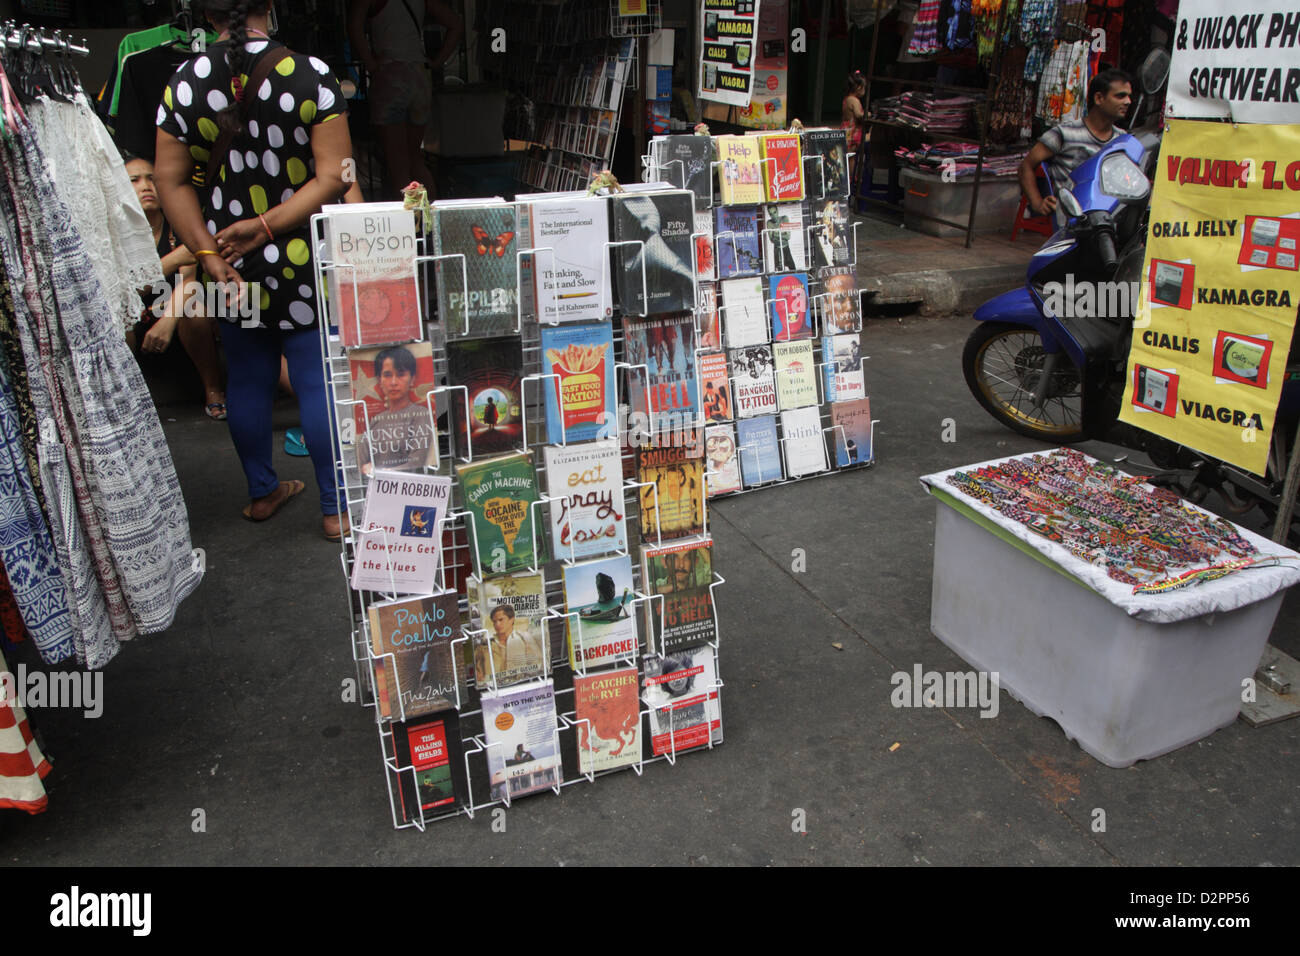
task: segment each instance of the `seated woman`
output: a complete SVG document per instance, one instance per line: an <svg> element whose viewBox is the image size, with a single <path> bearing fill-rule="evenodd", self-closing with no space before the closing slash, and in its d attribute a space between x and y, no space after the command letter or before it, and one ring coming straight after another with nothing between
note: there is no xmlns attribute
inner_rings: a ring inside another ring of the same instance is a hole
<svg viewBox="0 0 1300 956"><path fill-rule="evenodd" d="M127 333L128 343L136 353L164 354L178 338L197 370L205 390L205 412L213 420L226 420L225 394L221 386L220 365L215 334L215 321L193 305L203 300L197 295L189 295L189 308L186 308L189 289L202 290L194 283L196 270L195 260L183 244L179 243L164 217L155 186L153 164L145 159L127 156L126 170L152 228L164 274L170 285L141 291L146 306L137 325Z"/></svg>

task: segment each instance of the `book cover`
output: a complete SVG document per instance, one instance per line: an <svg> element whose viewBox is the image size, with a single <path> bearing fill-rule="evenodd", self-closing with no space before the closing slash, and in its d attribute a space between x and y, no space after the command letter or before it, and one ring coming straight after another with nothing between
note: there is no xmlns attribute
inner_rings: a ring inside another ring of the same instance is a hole
<svg viewBox="0 0 1300 956"><path fill-rule="evenodd" d="M625 351L628 365L628 401L632 411L641 416L653 412L655 432L675 427L688 427L699 420L699 386L696 371L696 352L694 315L687 312L644 320L627 319L624 323Z"/></svg>
<svg viewBox="0 0 1300 956"><path fill-rule="evenodd" d="M842 467L864 463L873 460L872 437L872 424L868 397L851 401L832 403L830 407L836 451L836 465Z"/></svg>
<svg viewBox="0 0 1300 956"><path fill-rule="evenodd" d="M720 198L723 205L754 205L762 202L764 198L764 184L760 164L759 144L756 137L729 135L714 137L719 165Z"/></svg>
<svg viewBox="0 0 1300 956"><path fill-rule="evenodd" d="M728 348L756 345L770 341L770 331L762 279L757 277L725 280L720 283L722 324Z"/></svg>
<svg viewBox="0 0 1300 956"><path fill-rule="evenodd" d="M778 406L783 410L819 404L814 347L812 340L801 340L790 342L778 342L773 345Z"/></svg>
<svg viewBox="0 0 1300 956"><path fill-rule="evenodd" d="M742 486L735 427L729 423L706 426L705 433L706 457L706 471L705 480L707 497L714 497L740 491Z"/></svg>
<svg viewBox="0 0 1300 956"><path fill-rule="evenodd" d="M717 638L710 586L713 582L712 565L712 542L708 539L689 539L659 547L647 546L642 549L642 588L647 595L662 595L662 599L645 602L648 638L653 636L654 646L647 644L647 653L667 654L713 641Z"/></svg>
<svg viewBox="0 0 1300 956"><path fill-rule="evenodd" d="M716 283L700 283L698 290L697 306L695 310L696 324L698 331L698 347L702 349L716 349L722 347L722 335L718 307L718 295Z"/></svg>
<svg viewBox="0 0 1300 956"><path fill-rule="evenodd" d="M351 583L354 589L409 594L423 594L435 592L441 556L442 527L450 502L451 478L375 470L368 479L362 527L353 531L357 543Z"/></svg>
<svg viewBox="0 0 1300 956"><path fill-rule="evenodd" d="M639 488L641 532L645 541L703 534L704 527L703 434L697 434L691 441L681 442L674 441L639 447L636 453L637 481L643 485Z"/></svg>
<svg viewBox="0 0 1300 956"><path fill-rule="evenodd" d="M638 634L632 604L635 594L631 556L623 554L562 566L570 665L576 670L584 670L636 657L638 650Z"/></svg>
<svg viewBox="0 0 1300 956"><path fill-rule="evenodd" d="M782 443L784 450L786 473L788 477L794 478L827 470L828 465L819 407L811 406L781 412Z"/></svg>
<svg viewBox="0 0 1300 956"><path fill-rule="evenodd" d="M787 341L812 337L813 329L809 314L809 296L807 275L803 273L768 276L772 337L773 341Z"/></svg>
<svg viewBox="0 0 1300 956"><path fill-rule="evenodd" d="M823 336L822 344L825 377L826 401L831 402L843 402L863 398L866 394L860 341L860 336L855 334Z"/></svg>
<svg viewBox="0 0 1300 956"><path fill-rule="evenodd" d="M817 201L811 204L805 225L809 240L809 263L812 268L817 269L832 266L848 266L852 260L850 244L853 240L848 203L840 200L830 199Z"/></svg>
<svg viewBox="0 0 1300 956"><path fill-rule="evenodd" d="M543 373L559 377L543 379L542 389L545 395L546 439L552 444L588 441L617 431L617 413L613 331L610 323L551 326L542 326L540 332Z"/></svg>
<svg viewBox="0 0 1300 956"><path fill-rule="evenodd" d="M475 538L475 569L478 576L501 574L532 567L546 561L546 546L536 529L536 509L531 504L539 499L531 453L516 453L485 461L456 466L466 509L473 516L471 533Z"/></svg>
<svg viewBox="0 0 1300 956"><path fill-rule="evenodd" d="M701 210L697 209L694 215L694 226L693 239L695 251L696 276L699 283L717 279L716 260L714 249L714 224L712 212L708 208Z"/></svg>
<svg viewBox="0 0 1300 956"><path fill-rule="evenodd" d="M722 738L715 657L712 646L706 645L662 657L646 657L644 698L649 708L652 751L655 755L674 753L721 742Z"/></svg>
<svg viewBox="0 0 1300 956"><path fill-rule="evenodd" d="M574 677L575 720L577 727L577 743L580 773L596 773L640 763L642 756L639 673L636 666Z"/></svg>
<svg viewBox="0 0 1300 956"><path fill-rule="evenodd" d="M729 357L735 417L739 419L775 413L778 409L772 347L766 344L730 350Z"/></svg>
<svg viewBox="0 0 1300 956"><path fill-rule="evenodd" d="M352 384L354 434L353 440L361 473L368 476L374 469L415 472L438 467L437 402L428 398L436 387L432 348L430 342L416 342L411 344L348 350L347 357Z"/></svg>
<svg viewBox="0 0 1300 956"><path fill-rule="evenodd" d="M855 270L850 266L823 268L816 275L821 288L817 296L820 301L825 331L830 332L859 332L862 328L862 319L860 298L857 286Z"/></svg>
<svg viewBox="0 0 1300 956"><path fill-rule="evenodd" d="M802 205L795 203L769 203L764 208L764 223L762 231L762 240L765 272L789 272L804 269L806 262L805 239Z"/></svg>
<svg viewBox="0 0 1300 956"><path fill-rule="evenodd" d="M481 695L491 800L513 799L549 789L564 782L558 743L554 683L549 679Z"/></svg>
<svg viewBox="0 0 1300 956"><path fill-rule="evenodd" d="M519 573L484 579L472 575L466 578L466 593L469 611L469 625L472 635L475 684L481 691L547 676L550 652L544 575L539 571Z"/></svg>
<svg viewBox="0 0 1300 956"><path fill-rule="evenodd" d="M592 197L519 203L520 234L527 237L527 248L539 250L521 258L521 294L525 295L524 312L535 316L542 326L558 323L602 320L611 317L613 312L605 245L609 237L608 202L603 198Z"/></svg>
<svg viewBox="0 0 1300 956"><path fill-rule="evenodd" d="M397 794L397 815L401 824L424 820L455 811L466 800L465 768L458 718L455 711L444 711L433 717L426 717L396 725L393 730L394 752L393 757L398 779Z"/></svg>
<svg viewBox="0 0 1300 956"><path fill-rule="evenodd" d="M652 143L654 173L652 178L672 183L691 191L694 197L696 208L702 209L713 205L713 185L712 165L715 154L712 137L687 134L656 138Z"/></svg>
<svg viewBox="0 0 1300 956"><path fill-rule="evenodd" d="M453 413L454 440L459 456L476 459L496 455L516 449L522 444L522 410L521 401L522 349L519 339L503 339L447 343L448 378L450 385L467 387L470 414L468 429L464 419L466 396L457 389L446 394Z"/></svg>
<svg viewBox="0 0 1300 956"><path fill-rule="evenodd" d="M736 424L740 466L744 487L749 488L784 478L781 454L774 415L764 415L755 418L738 420Z"/></svg>
<svg viewBox="0 0 1300 956"><path fill-rule="evenodd" d="M408 720L441 710L457 706L459 676L451 643L459 634L458 594L454 589L440 593L371 604L367 610L375 669L375 690L379 713L383 718Z"/></svg>
<svg viewBox="0 0 1300 956"><path fill-rule="evenodd" d="M758 207L718 207L715 211L715 244L717 251L718 277L722 279L759 275L764 268L760 252Z"/></svg>
<svg viewBox="0 0 1300 956"><path fill-rule="evenodd" d="M850 184L846 132L842 129L807 129L803 136L804 163L806 190L810 199L817 200L827 198L846 200L850 199Z"/></svg>
<svg viewBox="0 0 1300 956"><path fill-rule="evenodd" d="M699 379L701 384L703 413L705 421L727 421L733 418L731 399L731 384L729 378L726 352L712 352L699 354Z"/></svg>
<svg viewBox="0 0 1300 956"><path fill-rule="evenodd" d="M434 255L460 255L464 257L464 274L459 259L439 260L436 264L436 272L440 321L449 339L504 335L514 332L518 323L516 214L514 204L495 203L482 205L434 207Z"/></svg>
<svg viewBox="0 0 1300 956"><path fill-rule="evenodd" d="M803 164L799 135L792 133L772 133L759 135L765 188L765 198L772 202L785 202L802 200L804 196Z"/></svg>
<svg viewBox="0 0 1300 956"><path fill-rule="evenodd" d="M414 258L418 253L414 212L401 209L398 203L353 204L328 211L329 257L336 267L332 287L337 293L332 318L345 348L405 341L423 338Z"/></svg>
<svg viewBox="0 0 1300 956"><path fill-rule="evenodd" d="M688 191L675 191L649 194L617 195L612 200L613 240L620 243L636 241L641 244L617 246L614 251L614 274L619 302L624 313L630 315L650 315L691 310L695 303L695 254L692 236L694 225L693 199Z"/></svg>
<svg viewBox="0 0 1300 956"><path fill-rule="evenodd" d="M552 553L559 559L570 561L627 549L627 539L620 448L616 438L602 441L565 446L544 446L543 453L545 462L551 533Z"/></svg>

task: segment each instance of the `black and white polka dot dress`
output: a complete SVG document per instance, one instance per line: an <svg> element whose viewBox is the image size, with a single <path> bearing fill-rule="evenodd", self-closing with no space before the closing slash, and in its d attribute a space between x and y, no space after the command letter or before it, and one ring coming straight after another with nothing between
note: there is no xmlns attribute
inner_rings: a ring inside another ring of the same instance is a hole
<svg viewBox="0 0 1300 956"><path fill-rule="evenodd" d="M254 97L245 131L234 140L203 211L213 235L234 222L259 215L286 201L315 174L309 131L315 125L343 118L347 104L327 65L316 57L295 54L281 61L258 90L245 93ZM225 60L226 42L220 42L180 66L166 87L157 114L157 125L186 145L199 170L205 168L218 135L217 113L235 100L232 77ZM317 312L312 274L309 224L270 241L232 264L246 281L259 283L260 327L290 331L315 327ZM268 40L247 42L245 49L256 56L268 48Z"/></svg>

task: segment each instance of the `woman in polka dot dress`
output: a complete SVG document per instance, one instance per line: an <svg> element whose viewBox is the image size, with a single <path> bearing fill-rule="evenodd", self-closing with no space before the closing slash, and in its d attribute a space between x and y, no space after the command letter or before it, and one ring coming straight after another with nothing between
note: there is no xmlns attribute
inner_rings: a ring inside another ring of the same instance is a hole
<svg viewBox="0 0 1300 956"><path fill-rule="evenodd" d="M158 112L156 181L168 221L213 281L249 283L243 313L232 307L221 331L229 369L227 405L231 435L247 476L251 503L242 513L251 520L264 521L304 487L301 481L279 481L272 464L271 411L283 354L300 408L300 421L318 482L324 533L333 541L348 530L336 494L329 412L321 356L309 229L310 216L345 194L343 171L352 154L344 99L326 64L314 57L291 54L265 34L271 0L205 0L204 12L221 37L204 52L182 65L167 85ZM236 131L212 184L196 187L224 128ZM264 55L277 63L257 90L244 88ZM247 123L240 119L247 98Z"/></svg>

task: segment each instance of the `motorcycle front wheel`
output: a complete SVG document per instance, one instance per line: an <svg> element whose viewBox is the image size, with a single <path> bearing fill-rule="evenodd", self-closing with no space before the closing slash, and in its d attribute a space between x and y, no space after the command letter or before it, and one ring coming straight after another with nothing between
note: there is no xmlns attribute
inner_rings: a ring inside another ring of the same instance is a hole
<svg viewBox="0 0 1300 956"><path fill-rule="evenodd" d="M996 419L1020 434L1048 442L1065 443L1084 440L1082 381L1078 370L1063 354L1051 376L1051 383L1044 401L1038 405L1035 395L1046 355L1037 331L1027 326L986 322L980 324L968 338L962 357L964 375L972 396Z"/></svg>

